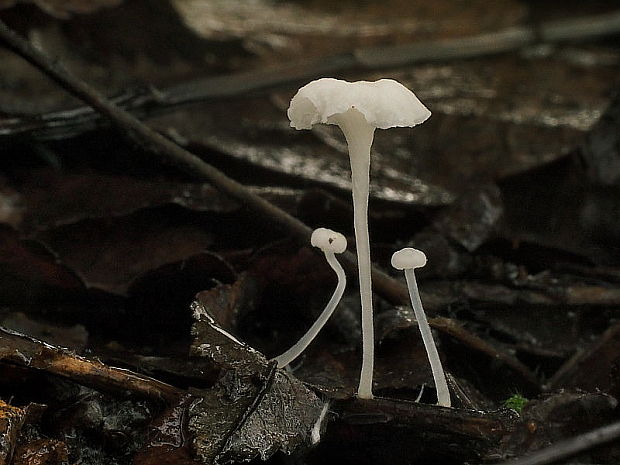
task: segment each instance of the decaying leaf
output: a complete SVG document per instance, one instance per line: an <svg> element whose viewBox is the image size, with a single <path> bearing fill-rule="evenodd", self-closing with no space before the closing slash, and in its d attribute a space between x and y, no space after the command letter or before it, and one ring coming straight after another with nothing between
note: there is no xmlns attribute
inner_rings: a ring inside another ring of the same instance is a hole
<svg viewBox="0 0 620 465"><path fill-rule="evenodd" d="M194 392L200 396L190 408L189 430L195 435L194 446L197 456L205 463L226 463L246 461L259 457L265 460L278 450L290 454L299 446L311 444L313 427L324 418L323 409L325 404L299 381L267 360L262 354L240 341L234 336L220 327L210 314L209 309L195 301L192 305L195 322L193 328L194 341L191 350L192 355L211 359L224 369L223 374L212 389Z"/></svg>
<svg viewBox="0 0 620 465"><path fill-rule="evenodd" d="M171 219L157 212L145 210L129 216L98 221L89 220L61 227L39 234L37 238L56 253L60 260L77 273L88 286L121 295L125 294L133 280L144 273L164 265L188 258L207 249L212 244L212 234L200 227L193 225L172 224Z"/></svg>

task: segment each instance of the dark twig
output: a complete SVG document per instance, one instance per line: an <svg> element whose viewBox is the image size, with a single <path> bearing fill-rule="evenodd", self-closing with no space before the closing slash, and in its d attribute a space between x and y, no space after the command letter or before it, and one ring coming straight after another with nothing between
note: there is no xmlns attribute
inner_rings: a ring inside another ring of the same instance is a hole
<svg viewBox="0 0 620 465"><path fill-rule="evenodd" d="M508 465L543 465L550 464L559 460L568 458L580 453L614 440L620 438L620 422L616 422L593 430L569 439L563 440L543 449L526 456L517 459L503 462Z"/></svg>
<svg viewBox="0 0 620 465"><path fill-rule="evenodd" d="M336 402L332 406L339 414L340 421L351 425L360 424L394 424L400 427L408 427L430 432L450 433L457 436L489 442L497 441L507 434L514 428L515 416L507 410L492 412L482 412L470 410L447 408L410 401L376 397L371 401L357 398Z"/></svg>
<svg viewBox="0 0 620 465"><path fill-rule="evenodd" d="M64 349L47 344L25 335L0 327L0 362L41 371L68 379L80 384L104 391L113 392L117 394L130 394L172 404L178 401L185 393L172 386L151 378L123 369L108 366L97 360L90 360L76 355Z"/></svg>
<svg viewBox="0 0 620 465"><path fill-rule="evenodd" d="M162 161L204 181L210 182L220 191L241 202L250 209L263 215L304 245L309 243L312 230L302 222L252 192L244 186L189 152L150 128L126 111L119 108L94 89L65 70L58 61L53 61L32 46L0 21L0 38L9 49L13 51L43 72L63 88L89 105L108 118L122 130L142 144ZM407 301L407 292L404 286L377 269L373 268L373 277L377 291L390 301L403 304ZM343 263L348 270L355 272L356 268L354 255L349 252L343 258Z"/></svg>
<svg viewBox="0 0 620 465"><path fill-rule="evenodd" d="M451 336L458 340L466 346L486 355L491 359L500 361L522 377L524 381L528 383L531 392L536 392L540 390L540 385L534 373L524 364L515 357L504 352L498 350L488 343L479 337L471 333L457 323L454 319L438 317L429 319L429 323L433 328Z"/></svg>

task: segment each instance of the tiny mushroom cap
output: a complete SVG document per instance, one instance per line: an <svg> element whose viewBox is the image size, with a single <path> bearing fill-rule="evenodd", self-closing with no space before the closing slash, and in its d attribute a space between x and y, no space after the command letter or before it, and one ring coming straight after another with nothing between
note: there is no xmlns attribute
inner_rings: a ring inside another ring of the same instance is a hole
<svg viewBox="0 0 620 465"><path fill-rule="evenodd" d="M371 126L382 129L394 127L410 127L418 125L430 117L431 113L419 100L414 93L398 82L390 79L382 79L374 82L364 81L351 82L330 78L323 78L311 82L299 89L296 95L292 99L287 113L293 127L297 129L309 129L316 123L339 124L333 117L353 109L359 111Z"/></svg>
<svg viewBox="0 0 620 465"><path fill-rule="evenodd" d="M426 255L421 251L417 249L408 247L409 248L404 248L392 254L391 263L393 267L399 270L412 269L424 267L426 265L427 261Z"/></svg>
<svg viewBox="0 0 620 465"><path fill-rule="evenodd" d="M338 254L343 253L347 247L347 241L344 235L330 229L324 228L316 228L311 235L311 245L321 249L324 253L330 252Z"/></svg>

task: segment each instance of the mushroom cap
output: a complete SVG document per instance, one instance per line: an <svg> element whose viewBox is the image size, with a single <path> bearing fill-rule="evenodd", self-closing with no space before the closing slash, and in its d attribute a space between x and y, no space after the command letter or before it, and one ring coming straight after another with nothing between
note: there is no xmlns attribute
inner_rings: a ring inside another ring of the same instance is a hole
<svg viewBox="0 0 620 465"><path fill-rule="evenodd" d="M390 79L382 79L374 82L364 81L351 82L330 78L322 78L311 82L299 89L291 101L287 114L291 122L291 126L297 129L309 129L316 123L337 124L332 117L339 114L344 113L353 108L362 113L369 124L377 128L386 129L392 127L409 127L417 125L425 121L432 114L419 100L414 93L398 82Z"/></svg>
<svg viewBox="0 0 620 465"><path fill-rule="evenodd" d="M344 235L330 229L324 228L316 228L311 235L311 245L320 249L325 252L331 252L339 254L345 252L347 245L347 241Z"/></svg>
<svg viewBox="0 0 620 465"><path fill-rule="evenodd" d="M424 267L426 265L427 261L426 255L420 250L408 247L395 252L392 256L391 263L393 267L399 270L412 269Z"/></svg>

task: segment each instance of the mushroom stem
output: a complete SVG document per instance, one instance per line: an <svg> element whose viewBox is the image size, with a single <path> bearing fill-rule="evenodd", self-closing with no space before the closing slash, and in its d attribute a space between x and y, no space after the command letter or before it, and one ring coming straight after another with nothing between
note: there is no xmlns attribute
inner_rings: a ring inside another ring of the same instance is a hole
<svg viewBox="0 0 620 465"><path fill-rule="evenodd" d="M346 287L346 275L342 267L336 258L334 252L325 251L324 253L328 263L335 272L338 279L338 283L336 288L326 307L318 318L306 333L288 350L274 359L277 363L277 368L282 368L294 361L308 346L314 339L330 317L343 295Z"/></svg>
<svg viewBox="0 0 620 465"><path fill-rule="evenodd" d="M443 368L441 362L421 301L413 268L407 268L404 271L411 299L412 306L416 317L424 345L427 352L437 392L438 405L450 408L451 404L450 396Z"/></svg>
<svg viewBox="0 0 620 465"><path fill-rule="evenodd" d="M375 127L371 126L360 112L355 109L351 109L338 116L336 122L344 134L347 141L352 171L352 186L356 248L358 262L359 284L361 302L362 342L363 347L362 364L358 392L358 397L365 399L373 398L372 388L373 380L374 354L374 336L372 298L371 268L368 221L369 180L370 172L370 151L374 136Z"/></svg>

